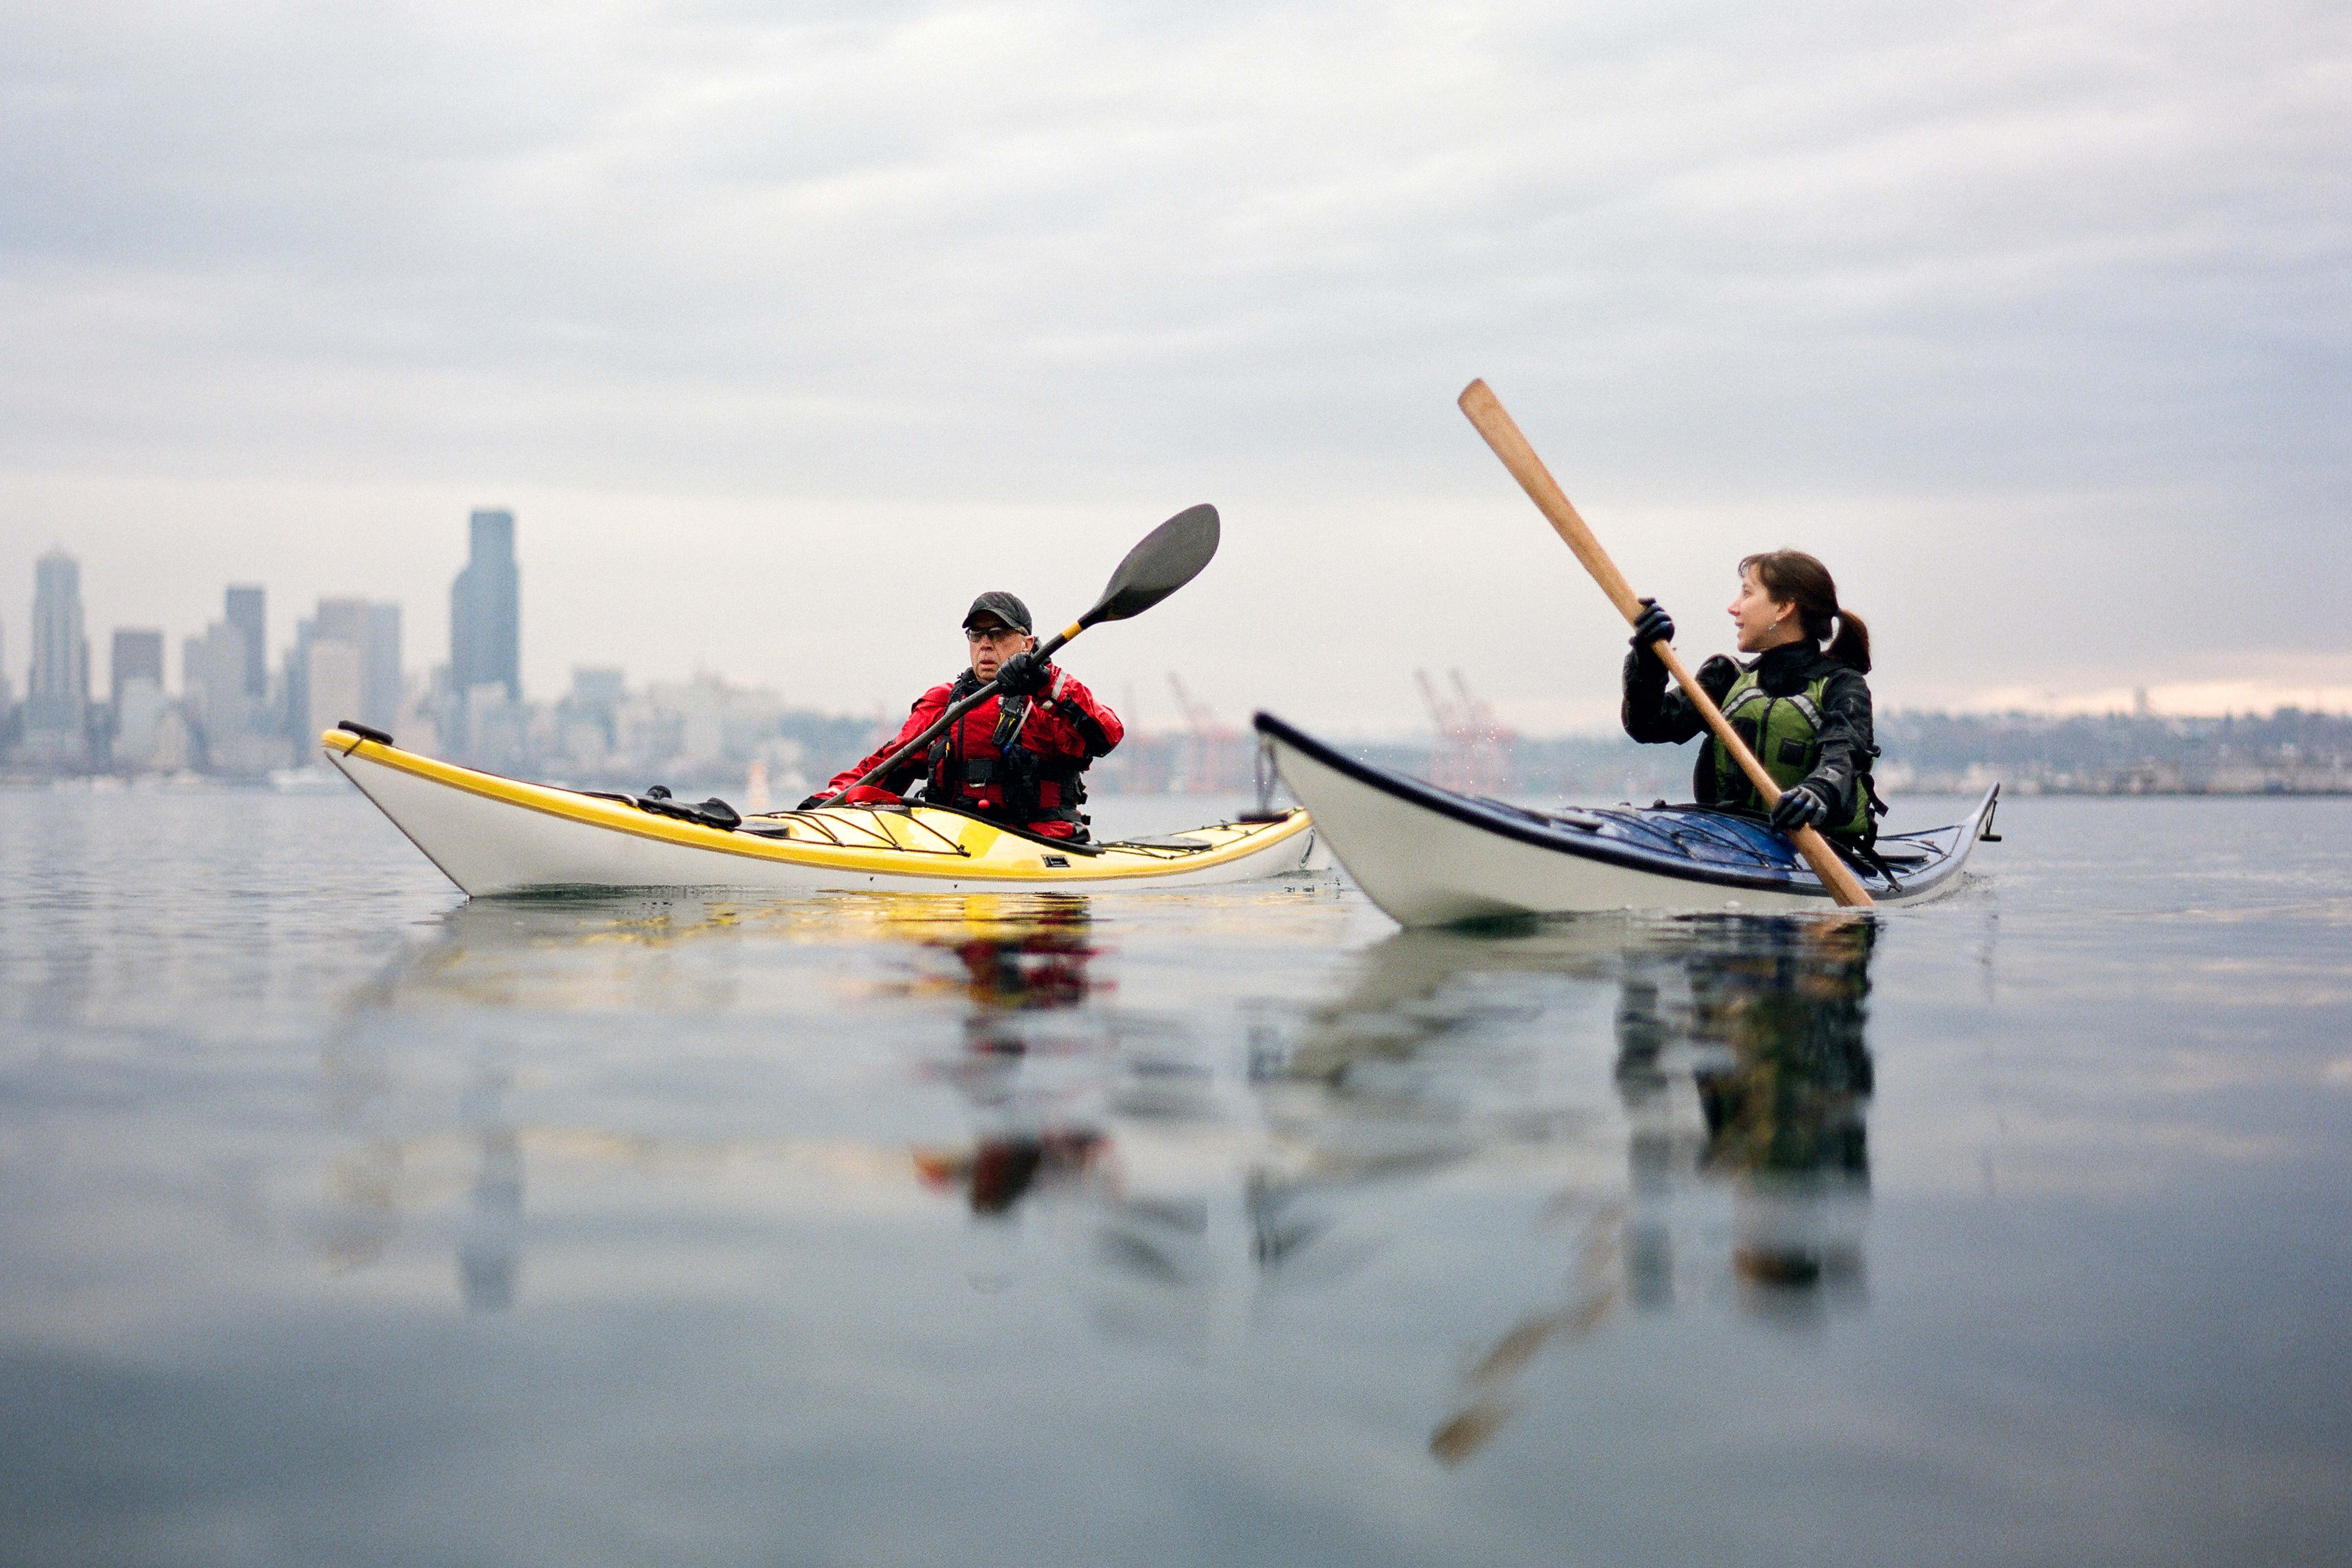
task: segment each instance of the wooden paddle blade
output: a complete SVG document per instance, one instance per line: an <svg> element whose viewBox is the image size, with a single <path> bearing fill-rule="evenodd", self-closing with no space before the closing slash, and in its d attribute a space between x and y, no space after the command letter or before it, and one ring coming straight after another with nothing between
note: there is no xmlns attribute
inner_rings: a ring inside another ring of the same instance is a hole
<svg viewBox="0 0 2352 1568"><path fill-rule="evenodd" d="M1629 623L1638 619L1643 609L1634 593L1512 418L1483 379L1474 380L1460 395L1456 404Z"/></svg>
<svg viewBox="0 0 2352 1568"><path fill-rule="evenodd" d="M1132 549L1115 572L1097 605L1079 618L1079 626L1131 617L1150 608L1195 578L1215 554L1222 536L1219 514L1214 507L1206 503L1192 507L1166 521Z"/></svg>

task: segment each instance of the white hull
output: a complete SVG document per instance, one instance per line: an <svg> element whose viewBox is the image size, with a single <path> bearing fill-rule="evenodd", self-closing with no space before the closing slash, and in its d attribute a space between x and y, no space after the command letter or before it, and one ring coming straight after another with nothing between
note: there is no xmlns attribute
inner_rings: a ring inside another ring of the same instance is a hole
<svg viewBox="0 0 2352 1568"><path fill-rule="evenodd" d="M1805 870L1785 886L1730 886L1696 866L1685 870L1628 865L1605 857L1498 830L1482 804L1347 761L1261 714L1259 727L1291 792L1309 810L1332 853L1372 901L1405 927L1424 927L1528 915L1610 911L1671 913L1817 911L1835 906L1832 896ZM1880 903L1917 902L1952 889L1969 848L1989 820L1996 792L1988 792L1968 822L1943 832L1957 836L1949 849L1917 879L1871 887Z"/></svg>
<svg viewBox="0 0 2352 1568"><path fill-rule="evenodd" d="M977 857L789 843L655 816L626 804L481 774L331 731L326 754L461 890L476 896L579 888L730 889L786 893L872 890L929 892L1093 892L1187 889L1328 868L1306 815L1234 835L1213 851L1150 861L1136 854L1062 854L963 818L948 817L948 826L983 847Z"/></svg>

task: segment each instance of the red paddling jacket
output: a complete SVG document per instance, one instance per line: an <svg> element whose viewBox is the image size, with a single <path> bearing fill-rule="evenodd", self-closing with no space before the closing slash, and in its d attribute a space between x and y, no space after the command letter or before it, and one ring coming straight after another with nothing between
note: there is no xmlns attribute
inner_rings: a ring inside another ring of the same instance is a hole
<svg viewBox="0 0 2352 1568"><path fill-rule="evenodd" d="M1045 686L1031 697L992 696L961 718L929 746L871 786L852 788L856 782L932 724L950 705L979 689L980 679L968 669L954 681L932 688L918 699L898 735L829 782L827 793L848 790L847 803L866 804L901 800L918 777L928 779L920 799L955 806L1050 837L1085 838L1087 819L1075 808L1086 799L1082 774L1095 758L1109 752L1124 736L1123 725L1116 714L1057 666L1047 665Z"/></svg>

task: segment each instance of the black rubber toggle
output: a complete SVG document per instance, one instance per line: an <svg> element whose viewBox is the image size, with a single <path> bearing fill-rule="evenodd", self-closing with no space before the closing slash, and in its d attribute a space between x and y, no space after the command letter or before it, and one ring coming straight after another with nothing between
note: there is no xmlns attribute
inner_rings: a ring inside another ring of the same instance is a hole
<svg viewBox="0 0 2352 1568"><path fill-rule="evenodd" d="M346 719L338 720L338 728L369 741L386 745L394 745L394 738L391 734L381 730Z"/></svg>

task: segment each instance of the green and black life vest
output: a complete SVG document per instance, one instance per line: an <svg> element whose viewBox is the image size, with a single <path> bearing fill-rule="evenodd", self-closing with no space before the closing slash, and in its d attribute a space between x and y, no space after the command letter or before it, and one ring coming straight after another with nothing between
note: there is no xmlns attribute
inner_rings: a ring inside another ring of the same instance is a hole
<svg viewBox="0 0 2352 1568"><path fill-rule="evenodd" d="M1808 683L1801 691L1778 698L1762 689L1755 669L1742 672L1717 703L1723 714L1774 780L1784 790L1805 779L1820 763L1823 696L1831 676L1825 675ZM1717 804L1738 809L1763 812L1761 799L1747 776L1719 742L1709 737L1707 746ZM1867 837L1871 830L1872 789L1865 758L1857 758L1852 810L1843 820L1825 825L1826 831Z"/></svg>

